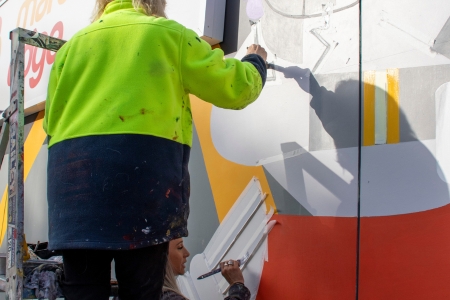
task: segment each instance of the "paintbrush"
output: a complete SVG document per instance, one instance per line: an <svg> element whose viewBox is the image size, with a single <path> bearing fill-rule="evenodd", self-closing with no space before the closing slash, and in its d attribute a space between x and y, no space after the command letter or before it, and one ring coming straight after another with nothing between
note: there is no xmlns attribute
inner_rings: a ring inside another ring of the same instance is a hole
<svg viewBox="0 0 450 300"><path fill-rule="evenodd" d="M220 266L219 268L213 270L200 276L197 278L198 280L206 278L213 275L221 272ZM241 266L245 264L250 256L248 252L246 252L246 253L242 258L237 260L239 266Z"/></svg>

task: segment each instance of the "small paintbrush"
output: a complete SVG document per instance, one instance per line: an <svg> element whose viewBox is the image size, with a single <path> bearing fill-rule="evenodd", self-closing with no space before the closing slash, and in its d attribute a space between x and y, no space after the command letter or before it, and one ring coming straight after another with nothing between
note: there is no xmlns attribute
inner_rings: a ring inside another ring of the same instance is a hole
<svg viewBox="0 0 450 300"><path fill-rule="evenodd" d="M213 275L221 272L220 266L219 268L213 270L200 276L197 278L198 280L206 278ZM250 255L249 254L247 251L246 253L241 259L237 260L239 266L243 265L248 259Z"/></svg>

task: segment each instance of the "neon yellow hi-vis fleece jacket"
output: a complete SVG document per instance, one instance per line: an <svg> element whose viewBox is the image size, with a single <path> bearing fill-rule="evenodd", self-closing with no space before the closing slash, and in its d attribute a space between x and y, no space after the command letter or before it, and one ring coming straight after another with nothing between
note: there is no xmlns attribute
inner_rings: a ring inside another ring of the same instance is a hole
<svg viewBox="0 0 450 300"><path fill-rule="evenodd" d="M79 32L58 51L50 76L44 123L44 129L51 138L49 147L64 140L91 135L134 134L151 135L172 140L190 146L192 141L192 121L189 94L192 94L218 107L232 109L242 109L255 100L260 93L263 86L261 75L252 63L231 59L224 59L222 50L218 49L211 50L210 45L199 38L197 34L174 21L159 17L148 16L132 7L132 2L124 0L110 3L101 18Z"/></svg>
<svg viewBox="0 0 450 300"><path fill-rule="evenodd" d="M247 55L243 60L224 59L221 49L213 49L193 32L174 21L145 15L142 11L133 9L131 0L116 0L107 5L103 15L96 21L79 32L58 51L50 76L44 126L49 138L47 189L49 224L49 249L94 249L113 250L134 249L163 243L175 238L187 236L187 221L189 214L190 179L188 167L192 138L192 118L189 97L190 93L219 107L240 110L258 98L265 80L266 72L265 62L256 54Z"/></svg>

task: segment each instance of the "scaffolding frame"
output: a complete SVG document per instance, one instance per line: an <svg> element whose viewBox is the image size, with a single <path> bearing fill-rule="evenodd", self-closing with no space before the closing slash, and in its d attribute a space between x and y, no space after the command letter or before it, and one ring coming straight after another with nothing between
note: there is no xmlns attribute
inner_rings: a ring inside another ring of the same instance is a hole
<svg viewBox="0 0 450 300"><path fill-rule="evenodd" d="M56 52L63 46L66 41L62 40L46 35L21 28L17 28L10 32L11 47L10 78L10 105L3 113L3 125L0 134L0 165L2 164L9 141L8 188L7 252L6 261L6 278L0 281L0 289L6 292L8 300L22 300L24 272L23 251L27 251L26 243L24 237L24 120L25 116L24 105L24 98L25 94L24 87L25 74L24 73L25 51L25 44Z"/></svg>

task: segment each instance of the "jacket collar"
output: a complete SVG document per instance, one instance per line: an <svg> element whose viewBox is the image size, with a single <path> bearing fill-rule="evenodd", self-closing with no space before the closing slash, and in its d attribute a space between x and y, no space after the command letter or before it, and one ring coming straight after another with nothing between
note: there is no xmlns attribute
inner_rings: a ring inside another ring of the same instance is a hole
<svg viewBox="0 0 450 300"><path fill-rule="evenodd" d="M115 12L119 10L128 9L134 9L132 2L132 0L115 0L111 2L105 7L104 14L109 14ZM136 10L143 13L145 12L141 9Z"/></svg>

